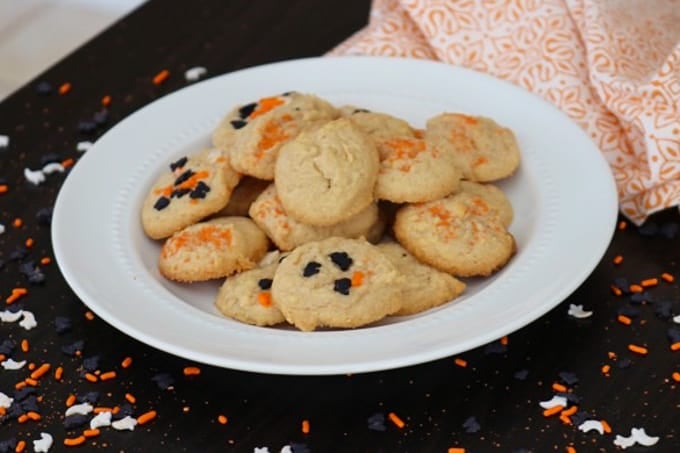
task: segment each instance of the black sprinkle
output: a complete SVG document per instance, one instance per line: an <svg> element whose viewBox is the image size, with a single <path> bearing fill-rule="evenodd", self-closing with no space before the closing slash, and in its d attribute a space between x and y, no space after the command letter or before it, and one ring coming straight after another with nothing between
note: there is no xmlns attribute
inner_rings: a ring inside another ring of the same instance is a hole
<svg viewBox="0 0 680 453"><path fill-rule="evenodd" d="M576 413L571 416L570 415L571 422L572 420L573 425L577 427L587 420L591 419L592 417L590 414L584 411L577 411Z"/></svg>
<svg viewBox="0 0 680 453"><path fill-rule="evenodd" d="M618 361L617 363L617 367L621 369L624 369L628 368L632 365L632 361L629 359L625 358L623 359Z"/></svg>
<svg viewBox="0 0 680 453"><path fill-rule="evenodd" d="M83 359L83 369L88 372L96 371L99 367L100 357L97 355L93 356L91 356Z"/></svg>
<svg viewBox="0 0 680 453"><path fill-rule="evenodd" d="M156 202L154 205L154 208L159 211L167 207L170 203L170 199L169 199L165 197L160 197Z"/></svg>
<svg viewBox="0 0 680 453"><path fill-rule="evenodd" d="M83 120L78 122L78 131L84 134L90 134L96 131L97 127L97 123L93 121L89 120Z"/></svg>
<svg viewBox="0 0 680 453"><path fill-rule="evenodd" d="M0 441L0 453L12 453L15 451L17 443L17 439L13 437L8 439Z"/></svg>
<svg viewBox="0 0 680 453"><path fill-rule="evenodd" d="M653 222L646 222L645 224L638 229L640 235L645 236L654 236L659 233L659 228L657 224Z"/></svg>
<svg viewBox="0 0 680 453"><path fill-rule="evenodd" d="M41 269L35 265L34 261L27 261L19 265L19 272L23 274L27 279L29 283L34 284L42 284L45 280L45 276Z"/></svg>
<svg viewBox="0 0 680 453"><path fill-rule="evenodd" d="M51 224L53 212L52 206L47 208L43 208L39 209L36 213L36 219L40 225L48 226L52 225Z"/></svg>
<svg viewBox="0 0 680 453"><path fill-rule="evenodd" d="M13 394L13 398L16 402L20 402L27 398L28 397L35 394L38 391L33 387L28 387L28 386L14 391Z"/></svg>
<svg viewBox="0 0 680 453"><path fill-rule="evenodd" d="M661 226L660 230L660 234L664 237L668 239L674 239L680 231L680 224L673 222L668 222L670 223L665 223Z"/></svg>
<svg viewBox="0 0 680 453"><path fill-rule="evenodd" d="M306 444L302 443L291 442L289 445L293 453L310 453L311 451L309 447Z"/></svg>
<svg viewBox="0 0 680 453"><path fill-rule="evenodd" d="M168 166L170 166L171 171L174 171L178 168L180 168L187 164L188 158L185 156L172 163Z"/></svg>
<svg viewBox="0 0 680 453"><path fill-rule="evenodd" d="M23 412L40 412L40 408L38 404L36 395L30 395L20 402L20 406Z"/></svg>
<svg viewBox="0 0 680 453"><path fill-rule="evenodd" d="M648 302L652 304L653 300L649 292L645 291L641 293L635 293L630 296L629 299L631 303L640 304L644 302Z"/></svg>
<svg viewBox="0 0 680 453"><path fill-rule="evenodd" d="M672 344L679 342L680 342L680 327L678 326L672 326L674 327L670 327L667 331L667 337L671 343Z"/></svg>
<svg viewBox="0 0 680 453"><path fill-rule="evenodd" d="M367 420L369 430L378 431L382 432L386 431L385 420L385 415L382 413L376 413L371 415Z"/></svg>
<svg viewBox="0 0 680 453"><path fill-rule="evenodd" d="M109 116L108 110L104 109L102 109L94 114L93 116L93 120L97 125L101 126L107 123Z"/></svg>
<svg viewBox="0 0 680 453"><path fill-rule="evenodd" d="M655 311L655 315L659 318L663 320L668 320L673 316L672 311L672 301L660 301L656 303Z"/></svg>
<svg viewBox="0 0 680 453"><path fill-rule="evenodd" d="M353 110L352 114L361 113L370 113L370 111L366 109L362 108L358 108Z"/></svg>
<svg viewBox="0 0 680 453"><path fill-rule="evenodd" d="M16 402L14 402L7 411L5 415L9 418L11 419L15 419L19 417L19 416L23 414L23 411L20 403Z"/></svg>
<svg viewBox="0 0 680 453"><path fill-rule="evenodd" d="M465 431L465 432L470 434L479 432L481 429L481 427L477 420L474 416L472 416L467 418L464 422L462 426Z"/></svg>
<svg viewBox="0 0 680 453"><path fill-rule="evenodd" d="M272 283L272 279L264 278L265 279L260 279L258 282L258 286L263 290L269 290L271 287Z"/></svg>
<svg viewBox="0 0 680 453"><path fill-rule="evenodd" d="M282 92L281 96L289 96L294 93L296 92L294 91L288 91L283 93Z"/></svg>
<svg viewBox="0 0 680 453"><path fill-rule="evenodd" d="M579 382L579 380L575 373L564 371L563 371L558 374L561 381L565 384L569 386L573 386Z"/></svg>
<svg viewBox="0 0 680 453"><path fill-rule="evenodd" d="M82 351L84 347L84 341L82 340L78 340L71 344L62 346L61 349L63 353L68 355L71 356L75 356L77 351Z"/></svg>
<svg viewBox="0 0 680 453"><path fill-rule="evenodd" d="M64 428L68 431L81 427L89 423L91 417L88 415L77 414L73 414L65 418L63 424Z"/></svg>
<svg viewBox="0 0 680 453"><path fill-rule="evenodd" d="M244 119L248 117L256 109L257 105L257 103L250 103L239 108L239 115L241 119Z"/></svg>
<svg viewBox="0 0 680 453"><path fill-rule="evenodd" d="M242 120L231 120L230 123L234 129L240 129L246 126L247 124L247 122Z"/></svg>
<svg viewBox="0 0 680 453"><path fill-rule="evenodd" d="M523 381L527 379L529 372L527 369L523 369L514 373L513 377L518 380Z"/></svg>
<svg viewBox="0 0 680 453"><path fill-rule="evenodd" d="M309 261L311 262L308 262L303 271L303 276L305 277L309 277L314 275L320 272L321 264L317 262L313 261Z"/></svg>
<svg viewBox="0 0 680 453"><path fill-rule="evenodd" d="M334 252L328 255L333 263L337 265L342 271L346 271L350 268L353 263L353 259L345 252Z"/></svg>
<svg viewBox="0 0 680 453"><path fill-rule="evenodd" d="M59 154L51 152L51 153L44 154L40 159L41 166L44 166L50 163L59 163L63 160Z"/></svg>
<svg viewBox="0 0 680 453"><path fill-rule="evenodd" d="M72 326L72 321L69 317L61 316L57 316L54 321L55 329L57 334L62 334L67 332L71 330Z"/></svg>
<svg viewBox="0 0 680 453"><path fill-rule="evenodd" d="M119 409L117 413L116 414L112 414L112 420L118 420L126 417L127 416L132 416L132 415L134 411L133 406L128 403L124 403L120 405L119 404Z"/></svg>
<svg viewBox="0 0 680 453"><path fill-rule="evenodd" d="M162 390L165 390L169 388L173 385L175 381L173 377L168 373L159 373L155 375L150 379Z"/></svg>
<svg viewBox="0 0 680 453"><path fill-rule="evenodd" d="M563 397L570 403L573 405L581 404L582 398L574 393L572 392L560 392L556 395Z"/></svg>
<svg viewBox="0 0 680 453"><path fill-rule="evenodd" d="M15 342L9 339L6 339L0 343L0 354L10 357L12 355L12 351L14 350L16 346Z"/></svg>
<svg viewBox="0 0 680 453"><path fill-rule="evenodd" d="M181 184L186 181L190 178L196 173L191 170L192 169L188 169L182 173L175 179L174 184L176 186Z"/></svg>
<svg viewBox="0 0 680 453"><path fill-rule="evenodd" d="M488 355L489 354L503 354L507 352L507 346L503 344L498 341L486 345L484 349L484 353Z"/></svg>
<svg viewBox="0 0 680 453"><path fill-rule="evenodd" d="M35 89L36 93L43 96L48 95L52 93L52 86L49 82L45 81L40 81L35 85Z"/></svg>
<svg viewBox="0 0 680 453"><path fill-rule="evenodd" d="M196 187L190 194L190 198L195 199L201 199L205 198L206 194L210 191L210 187L202 181L199 181Z"/></svg>
<svg viewBox="0 0 680 453"><path fill-rule="evenodd" d="M630 293L629 286L630 286L629 282L626 278L622 277L621 277L614 279L613 284L621 290L623 294L628 294Z"/></svg>
<svg viewBox="0 0 680 453"><path fill-rule="evenodd" d="M27 248L23 246L17 246L14 251L10 253L8 257L10 261L18 261L23 260L27 255L28 257L29 252Z"/></svg>
<svg viewBox="0 0 680 453"><path fill-rule="evenodd" d="M617 314L625 316L631 318L637 318L640 314L640 309L637 308L631 305L624 305L619 308L618 307Z"/></svg>
<svg viewBox="0 0 680 453"><path fill-rule="evenodd" d="M350 290L352 283L351 279L347 278L343 278L339 279L334 280L334 287L333 289L334 291L344 295L349 295Z"/></svg>
<svg viewBox="0 0 680 453"><path fill-rule="evenodd" d="M171 198L181 198L185 195L191 192L191 190L186 188L181 188L183 189L175 189L171 194Z"/></svg>
<svg viewBox="0 0 680 453"><path fill-rule="evenodd" d="M90 391L92 392L88 392L83 395L78 395L77 398L78 403L88 403L94 405L97 403L100 397L100 393L95 391Z"/></svg>

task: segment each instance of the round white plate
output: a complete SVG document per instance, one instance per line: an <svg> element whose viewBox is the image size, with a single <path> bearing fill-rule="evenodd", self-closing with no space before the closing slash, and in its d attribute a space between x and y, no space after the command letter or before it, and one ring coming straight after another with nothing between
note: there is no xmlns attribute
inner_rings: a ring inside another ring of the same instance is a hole
<svg viewBox="0 0 680 453"><path fill-rule="evenodd" d="M514 86L476 72L429 61L365 57L324 57L270 64L223 75L186 88L151 103L119 123L97 141L68 176L57 198L52 225L52 237L56 258L64 277L79 297L104 320L134 338L162 350L195 361L234 369L283 374L342 374L388 369L437 359L483 345L528 324L565 299L594 269L610 242L617 216L616 192L610 170L599 151L579 127L547 102ZM411 317L392 318L373 326L352 330L304 333L288 328L265 328L246 325L220 316L212 303L220 281L183 286L162 279L156 267L160 245L144 236L140 223L140 204L157 175L174 159L208 145L211 130L232 106L290 90L315 93L339 105L347 103L390 113L423 127L427 118L444 111L459 111L490 117L515 131L522 151L521 170L500 184L512 201L516 214L511 230L517 241L518 253L502 271L490 278L470 281L465 294L454 302Z"/></svg>

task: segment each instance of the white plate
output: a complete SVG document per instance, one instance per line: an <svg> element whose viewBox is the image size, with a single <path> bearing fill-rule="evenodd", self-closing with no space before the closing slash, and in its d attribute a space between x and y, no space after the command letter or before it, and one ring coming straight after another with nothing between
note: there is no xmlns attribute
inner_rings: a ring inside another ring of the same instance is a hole
<svg viewBox="0 0 680 453"><path fill-rule="evenodd" d="M56 259L67 281L79 297L104 320L141 342L188 359L234 369L283 374L334 374L363 372L399 367L437 359L483 345L528 324L565 299L593 270L610 242L617 216L617 199L611 171L595 146L576 124L548 103L514 86L479 73L429 61L365 57L323 58L282 62L234 72L186 88L153 102L110 129L79 161L60 190L53 217L52 236ZM289 329L248 326L220 316L212 304L219 283L178 285L161 278L157 269L159 244L144 237L139 218L141 202L156 176L174 159L208 144L210 131L229 108L268 95L293 90L315 93L337 104L349 103L391 113L422 127L428 117L444 111L459 111L489 116L515 131L523 153L520 171L501 185L513 203L517 216L511 228L519 249L511 263L493 278L471 281L465 295L455 302L412 317L392 318L375 326L352 330L305 333Z"/></svg>

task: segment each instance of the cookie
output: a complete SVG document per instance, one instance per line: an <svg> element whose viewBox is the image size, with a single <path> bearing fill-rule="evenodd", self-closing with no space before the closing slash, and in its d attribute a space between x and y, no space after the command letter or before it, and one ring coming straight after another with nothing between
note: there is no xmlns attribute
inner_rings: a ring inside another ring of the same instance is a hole
<svg viewBox="0 0 680 453"><path fill-rule="evenodd" d="M401 308L395 315L413 315L448 302L463 294L466 284L447 273L439 271L427 265L421 263L406 250L396 242L384 242L376 246L384 255L388 257L403 276L401 287Z"/></svg>
<svg viewBox="0 0 680 453"><path fill-rule="evenodd" d="M219 148L228 152L231 164L236 171L261 179L268 180L274 179L274 169L279 149L285 143L295 138L303 129L312 128L338 117L338 112L331 104L313 95L291 92L282 95L263 98L255 102L241 106L231 111L218 127L213 136L213 141Z"/></svg>
<svg viewBox="0 0 680 453"><path fill-rule="evenodd" d="M234 189L226 206L215 215L220 216L247 216L251 205L264 190L270 185L269 181L260 180L245 175Z"/></svg>
<svg viewBox="0 0 680 453"><path fill-rule="evenodd" d="M391 261L374 246L362 239L329 238L322 241L307 243L295 249L280 263L273 280L272 297L288 322L305 331L310 331L320 327L354 328L375 322L399 310L400 284L401 275Z"/></svg>
<svg viewBox="0 0 680 453"><path fill-rule="evenodd" d="M513 236L507 231L496 210L489 206L483 198L465 193L459 193L442 199L430 202L403 206L397 213L393 229L397 240L420 261L457 277L487 276L500 269L508 262L515 252L515 242Z"/></svg>
<svg viewBox="0 0 680 453"><path fill-rule="evenodd" d="M192 225L174 234L168 238L162 247L159 262L159 269L162 275L169 279L184 282L201 281L224 277L245 270L252 269L267 252L268 242L266 235L250 219L243 217L223 217Z"/></svg>
<svg viewBox="0 0 680 453"><path fill-rule="evenodd" d="M378 174L379 157L373 141L357 126L350 119L342 118L327 123L318 129L309 133L303 133L294 140L281 148L275 171L277 191L282 204L289 215L299 221L310 225L327 226L336 224L352 217L368 207L374 200L373 193Z"/></svg>
<svg viewBox="0 0 680 453"><path fill-rule="evenodd" d="M488 182L505 178L513 174L520 162L520 152L514 133L509 129L501 126L491 119L479 116L475 117L457 113L443 113L428 120L426 127L426 141L431 145L452 153L464 179L480 182Z"/></svg>
<svg viewBox="0 0 680 453"><path fill-rule="evenodd" d="M357 125L374 140L379 141L402 136L414 136L414 130L406 121L384 113L375 112L371 112L359 109L356 109L347 117Z"/></svg>
<svg viewBox="0 0 680 453"><path fill-rule="evenodd" d="M380 239L384 225L380 217L377 205L373 203L362 211L346 220L337 224L329 226L314 226L301 223L287 214L283 207L277 194L275 185L271 184L267 189L263 191L251 206L249 212L250 216L280 250L289 251L302 244L335 236L352 238L365 237L369 240L376 241Z"/></svg>
<svg viewBox="0 0 680 453"><path fill-rule="evenodd" d="M154 239L161 239L199 221L223 208L228 202L233 189L240 180L240 175L231 168L227 159L219 150L209 149L190 156L184 156L169 165L169 170L161 175L153 185L143 203L141 215L143 229L148 236Z"/></svg>
<svg viewBox="0 0 680 453"><path fill-rule="evenodd" d="M461 181L460 191L483 198L490 208L496 211L506 228L511 225L514 215L514 211L510 201L503 191L493 184L489 184L477 183L469 181Z"/></svg>
<svg viewBox="0 0 680 453"><path fill-rule="evenodd" d="M216 297L215 304L219 311L226 316L244 323L260 326L271 326L284 323L285 319L282 313L273 303L270 290L275 271L278 266L278 259L271 264L251 269L228 277L220 288Z"/></svg>

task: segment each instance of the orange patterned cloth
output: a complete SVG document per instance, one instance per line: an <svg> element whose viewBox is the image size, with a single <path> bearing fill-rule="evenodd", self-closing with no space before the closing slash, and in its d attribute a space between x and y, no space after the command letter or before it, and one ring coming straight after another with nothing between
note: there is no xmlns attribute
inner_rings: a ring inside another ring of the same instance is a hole
<svg viewBox="0 0 680 453"><path fill-rule="evenodd" d="M434 59L474 69L514 83L540 95L563 110L589 134L610 164L617 184L621 212L638 225L651 213L680 204L680 0L373 0L369 25L332 50L333 55L353 54L382 55Z"/></svg>

